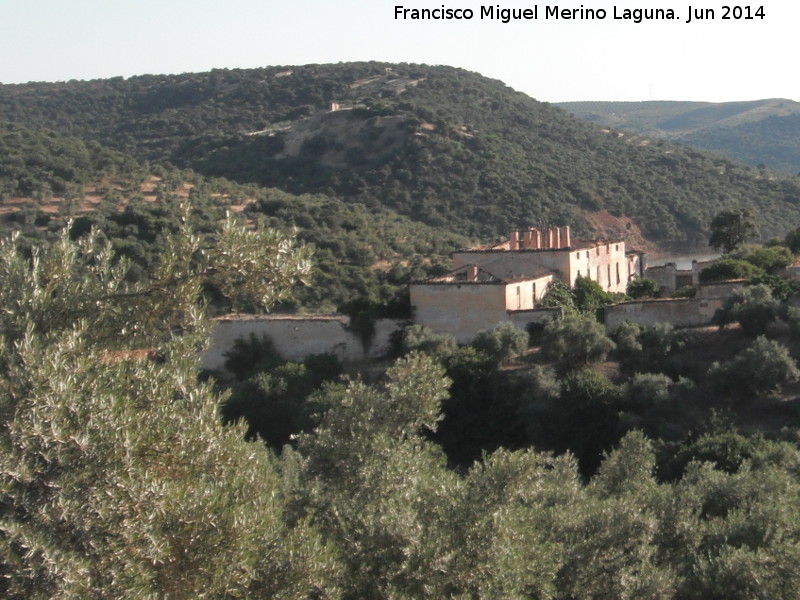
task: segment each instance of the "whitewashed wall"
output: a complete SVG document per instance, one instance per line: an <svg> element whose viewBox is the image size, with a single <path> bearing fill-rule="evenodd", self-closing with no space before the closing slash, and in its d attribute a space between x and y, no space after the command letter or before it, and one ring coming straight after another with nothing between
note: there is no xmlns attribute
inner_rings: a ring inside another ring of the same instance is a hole
<svg viewBox="0 0 800 600"><path fill-rule="evenodd" d="M365 350L360 337L349 329L349 317L338 315L241 315L217 319L212 345L202 358L201 368L211 370L222 368L225 360L224 353L231 348L238 338L248 339L252 333L257 337L268 336L272 341L277 352L286 360L299 361L312 354L333 353L344 363L371 358L379 358L388 354L391 334L401 326L401 321L389 319L380 319L375 322L375 334L369 347Z"/></svg>

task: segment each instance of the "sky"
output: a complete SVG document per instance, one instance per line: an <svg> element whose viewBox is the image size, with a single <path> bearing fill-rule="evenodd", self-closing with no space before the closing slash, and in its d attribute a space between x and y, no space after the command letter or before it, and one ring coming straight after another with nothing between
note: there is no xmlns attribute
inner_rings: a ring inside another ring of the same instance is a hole
<svg viewBox="0 0 800 600"><path fill-rule="evenodd" d="M781 98L800 101L800 79L792 67L797 50L800 4L791 0L768 0L755 4L730 5L729 19L723 19L725 3L705 0L591 0L562 2L401 0L0 0L0 84L207 71L214 68L237 68L369 60L450 65L474 71L501 81L539 100L551 102L603 100L616 101L683 100L718 102ZM397 8L473 10L473 19L419 20L396 18ZM537 18L504 23L496 19L480 18L481 7L537 10ZM641 20L614 18L636 8L674 12L675 19ZM546 18L548 7L576 12L576 19ZM697 10L709 18L687 22Z"/></svg>

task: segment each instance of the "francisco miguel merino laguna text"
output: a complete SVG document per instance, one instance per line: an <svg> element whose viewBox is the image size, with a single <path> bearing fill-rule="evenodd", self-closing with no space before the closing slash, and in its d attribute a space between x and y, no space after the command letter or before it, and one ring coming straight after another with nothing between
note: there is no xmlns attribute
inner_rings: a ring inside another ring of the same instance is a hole
<svg viewBox="0 0 800 600"><path fill-rule="evenodd" d="M581 20L606 20L610 12L602 8L587 8L582 5L578 8L561 8L556 5L544 5L541 10L537 4L527 8L505 8L499 5L482 6L477 10L466 8L449 8L444 5L436 8L408 8L398 4L394 8L394 20L471 20L477 17L481 20L495 20L505 23L518 20L538 20L540 16L544 19ZM673 9L653 8L619 8L614 6L611 12L613 19L632 21L637 24L647 20L673 20L678 18ZM692 15L691 6L690 9L690 21Z"/></svg>
<svg viewBox="0 0 800 600"><path fill-rule="evenodd" d="M444 5L437 8L409 8L399 5L394 6L394 20L473 20L476 16L481 20L496 20L506 23L516 20L537 20L541 16L545 19L586 20L605 20L608 16L608 10L601 8L587 8L582 5L578 8L561 8L556 5L545 5L540 12L539 4L528 8L505 8L499 5L483 5L476 11L469 8L449 8ZM612 11L613 19L629 20L639 23L644 20L671 20L677 18L673 9L647 8L619 9L615 5Z"/></svg>

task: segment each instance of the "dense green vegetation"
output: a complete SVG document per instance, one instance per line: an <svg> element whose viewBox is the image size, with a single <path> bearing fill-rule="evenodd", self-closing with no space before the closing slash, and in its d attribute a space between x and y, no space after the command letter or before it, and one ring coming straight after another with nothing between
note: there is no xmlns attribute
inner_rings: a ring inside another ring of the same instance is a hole
<svg viewBox="0 0 800 600"><path fill-rule="evenodd" d="M591 122L683 143L701 149L721 154L731 159L756 166L760 165L794 174L800 172L800 146L797 141L800 130L800 104L784 98L754 101L721 103L664 101L628 102L570 102L557 105Z"/></svg>
<svg viewBox="0 0 800 600"><path fill-rule="evenodd" d="M166 161L207 174L276 187L292 193L322 193L375 209L381 205L419 221L473 237L504 236L513 227L544 223L571 224L580 235L594 234L583 216L601 211L632 218L648 238L665 246L704 246L711 217L724 208L752 207L758 214L763 235L784 235L787 221L800 220L800 187L794 178L744 166L684 147L601 129L476 74L452 68L374 62L242 70L218 70L207 73L76 82L0 86L0 119L94 140L147 161ZM352 110L328 112L332 101Z"/></svg>
<svg viewBox="0 0 800 600"><path fill-rule="evenodd" d="M296 249L266 283L251 266L272 268L277 251L292 242L269 231L247 232L228 220L211 246L184 227L168 238L154 279L132 284L110 248L93 236L71 241L68 235L31 253L13 239L0 243L0 305L15 309L0 311L0 573L0 594L12 600L65 597L266 598L586 598L737 599L798 597L800 454L797 414L783 409L781 426L764 435L745 435L708 409L768 410L778 388L797 382L796 348L760 336L751 342L732 331L689 336L663 328L627 327L617 335L615 357L637 374L617 381L587 366L604 354L589 354L556 379L547 364L509 370L498 365L516 354L452 346L416 330L407 343L432 350L434 358L415 350L398 360L379 381L343 380L322 384L309 378L309 367L334 374L336 365L317 356L302 365L281 364L261 340L262 362L242 346L230 355L239 377L256 385L275 426L292 389L305 416L280 454L244 439L245 428L222 426L218 409L239 401L198 380L197 347L207 343L208 322L199 306L203 277L213 272L222 291L262 290L265 304L284 296L307 267L303 249ZM485 348L518 346L499 328L480 343ZM736 374L737 396L709 393ZM159 352L148 360L129 351L155 344ZM579 330L597 324L578 317L565 322ZM712 357L700 353L710 347L725 349Z"/></svg>
<svg viewBox="0 0 800 600"><path fill-rule="evenodd" d="M19 230L28 242L55 238L72 218L71 235L77 238L94 228L112 242L117 254L135 262L129 276L141 280L152 270L167 234L178 230L182 204L189 202L193 209L190 219L197 230L207 235L214 231L215 225L231 209L250 221L264 220L264 225L283 229L296 228L298 239L314 249L315 271L314 285L301 288L280 307L284 310L334 310L360 299L378 303L401 302L407 281L443 271L450 251L468 245L466 238L420 224L383 208L371 208L319 194L297 196L276 190L237 184L170 167L148 167L127 156L96 144L8 125L0 133L0 198L11 210L0 216L0 230ZM219 297L209 288L209 297L213 302ZM220 311L230 308L223 303L215 304ZM7 203L13 198L20 198L20 205Z"/></svg>
<svg viewBox="0 0 800 600"><path fill-rule="evenodd" d="M444 254L466 239L399 214L488 235L533 216L561 222L602 207L641 219L654 209L660 221L641 221L657 240L685 240L707 229L696 220L728 208L754 208L763 230L781 232L793 224L794 182L753 178L745 168L672 146L649 148L583 125L493 82L453 69L367 64L238 72L0 88L5 115L98 139L85 141L12 125L0 137L0 185L6 210L22 195L22 209L4 212L3 228L16 232L0 242L0 597L16 600L54 598L366 598L735 599L800 597L800 420L795 398L800 377L800 310L791 304L792 289L775 275L792 258L779 241L762 248L737 245L715 268L747 271L750 282L719 311L719 331L688 331L624 324L610 338L594 317L603 304L616 300L586 278L573 289L555 285L547 301L569 313L528 336L508 325L486 328L469 347L413 324L397 332L397 359L384 370L342 376L342 366L328 354L285 362L266 339L243 340L228 354L226 385L198 371L198 352L208 345L212 310L346 307L366 337L373 317L408 309L399 291L407 279L445 270ZM356 155L335 139L307 137L296 156L279 157L269 136L231 136L229 127L261 127L318 116L330 99L364 101L338 120L362 120L352 139L383 146L385 153ZM210 170L226 154L242 179L281 176L292 193L144 163L105 148L117 126L124 151ZM616 176L617 200L642 185L628 213L598 192ZM735 198L713 185L712 173L738 186ZM61 110L87 109L70 121ZM84 206L89 186L96 204ZM386 179L368 179L384 168Z"/></svg>

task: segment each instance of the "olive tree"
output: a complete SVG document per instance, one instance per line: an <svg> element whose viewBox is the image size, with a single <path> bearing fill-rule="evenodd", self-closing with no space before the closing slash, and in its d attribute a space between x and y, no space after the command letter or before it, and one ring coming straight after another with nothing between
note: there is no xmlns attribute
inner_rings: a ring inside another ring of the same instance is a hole
<svg viewBox="0 0 800 600"><path fill-rule="evenodd" d="M602 361L615 346L614 342L606 336L604 326L590 317L568 315L562 320L553 320L546 325L542 345L542 352L545 357L556 362L561 371L579 368L591 363Z"/></svg>
<svg viewBox="0 0 800 600"><path fill-rule="evenodd" d="M116 260L110 247L92 234L72 242L66 232L54 244L25 253L14 237L0 243L0 414L0 592L7 598L142 598L303 597L317 593L334 594L339 564L330 548L307 522L287 522L283 476L276 459L261 447L244 443L241 428L224 428L218 418L221 397L210 384L198 383L198 352L207 345L210 326L201 302L202 286L211 279L224 293L268 304L287 294L292 283L308 275L309 254L289 237L267 229L245 231L229 218L211 241L195 235L187 221L169 241L150 281L128 284L126 260Z"/></svg>
<svg viewBox="0 0 800 600"><path fill-rule="evenodd" d="M776 341L770 340L760 335L750 346L737 354L732 360L721 363L715 361L709 371L709 377L714 385L722 391L733 394L754 396L776 394L781 392L785 386L795 383L800 379L800 370L786 347Z"/></svg>

